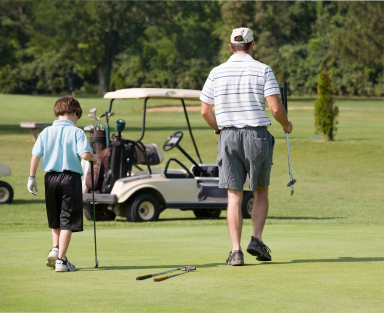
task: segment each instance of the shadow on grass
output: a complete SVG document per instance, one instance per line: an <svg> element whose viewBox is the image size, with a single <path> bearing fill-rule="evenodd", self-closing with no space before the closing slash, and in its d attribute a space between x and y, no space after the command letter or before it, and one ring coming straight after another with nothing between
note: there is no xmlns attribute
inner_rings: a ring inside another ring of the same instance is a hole
<svg viewBox="0 0 384 313"><path fill-rule="evenodd" d="M161 272L163 272L167 270L178 268L186 266L185 264L181 265L177 265L166 265L144 266L133 266L135 265L129 266L100 266L97 268L93 267L77 269L80 271L85 271L104 270L125 270L146 269L150 270L152 269L156 270L157 269L161 270ZM226 263L208 263L210 264L206 264L198 265L196 266L197 270L200 268L209 268L216 267L220 265L224 265Z"/></svg>
<svg viewBox="0 0 384 313"><path fill-rule="evenodd" d="M41 203L39 204L45 203L45 200L41 199L34 199L26 200L20 199L18 200L13 200L11 204L10 202L10 205L14 205L31 204L37 204Z"/></svg>
<svg viewBox="0 0 384 313"><path fill-rule="evenodd" d="M267 219L284 220L329 220L338 219L342 219L345 217L284 217L268 216Z"/></svg>
<svg viewBox="0 0 384 313"><path fill-rule="evenodd" d="M293 260L290 262L275 262L261 263L258 265L274 265L272 264L278 265L287 264L308 263L344 263L365 262L382 262L384 261L384 257L363 257L359 258L351 257L338 257L340 258L330 259L307 259Z"/></svg>

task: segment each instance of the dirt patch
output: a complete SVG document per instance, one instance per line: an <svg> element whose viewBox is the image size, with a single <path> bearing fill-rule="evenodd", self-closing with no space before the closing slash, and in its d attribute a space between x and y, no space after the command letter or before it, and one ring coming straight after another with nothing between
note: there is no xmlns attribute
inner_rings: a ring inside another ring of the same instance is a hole
<svg viewBox="0 0 384 313"><path fill-rule="evenodd" d="M181 106L163 106L165 107L161 107L147 108L148 113L149 112L172 112L170 111L179 112L183 112L183 107ZM313 110L313 107L290 107L287 109L292 110ZM199 111L201 110L201 106L187 106L187 111ZM269 110L271 110L267 107L266 109Z"/></svg>

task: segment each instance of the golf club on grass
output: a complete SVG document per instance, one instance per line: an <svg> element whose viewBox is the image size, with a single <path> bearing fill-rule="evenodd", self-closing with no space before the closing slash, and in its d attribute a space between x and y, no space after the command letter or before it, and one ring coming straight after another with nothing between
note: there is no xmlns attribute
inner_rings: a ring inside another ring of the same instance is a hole
<svg viewBox="0 0 384 313"><path fill-rule="evenodd" d="M289 135L286 131L286 137L288 156L288 161L289 169L290 181L287 185L287 187L291 187L291 196L293 195L294 191L293 185L295 184L296 180L297 179L293 179L291 168L290 158L289 139ZM288 83L284 82L284 87L280 87L282 102L286 110L288 116L287 97L287 84Z"/></svg>
<svg viewBox="0 0 384 313"><path fill-rule="evenodd" d="M153 277L154 276L170 272L178 270L184 271L181 273L175 274L167 276L163 276L158 278L155 278L154 281L159 281L164 280L168 278L182 274L184 274L192 270L196 270L196 266L186 266L184 267L173 269L170 270L157 273L136 277L136 280L142 280Z"/></svg>
<svg viewBox="0 0 384 313"><path fill-rule="evenodd" d="M91 162L91 181L92 187L93 211L94 229L94 234L95 252L95 268L99 267L98 266L99 261L97 259L97 253L96 236L96 232L95 215L95 207L94 190L94 162Z"/></svg>

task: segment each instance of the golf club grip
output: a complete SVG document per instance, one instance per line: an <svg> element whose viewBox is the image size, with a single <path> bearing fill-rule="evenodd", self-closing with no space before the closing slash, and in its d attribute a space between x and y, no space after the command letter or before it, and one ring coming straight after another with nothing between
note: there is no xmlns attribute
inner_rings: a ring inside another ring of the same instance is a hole
<svg viewBox="0 0 384 313"><path fill-rule="evenodd" d="M284 88L282 87L280 87L281 101L284 107L285 107L284 92Z"/></svg>
<svg viewBox="0 0 384 313"><path fill-rule="evenodd" d="M156 282L168 279L168 276L160 276L162 277L154 278L154 281Z"/></svg>
<svg viewBox="0 0 384 313"><path fill-rule="evenodd" d="M150 275L147 275L136 277L136 280L143 280L149 278L153 277L152 276L152 274L148 274Z"/></svg>

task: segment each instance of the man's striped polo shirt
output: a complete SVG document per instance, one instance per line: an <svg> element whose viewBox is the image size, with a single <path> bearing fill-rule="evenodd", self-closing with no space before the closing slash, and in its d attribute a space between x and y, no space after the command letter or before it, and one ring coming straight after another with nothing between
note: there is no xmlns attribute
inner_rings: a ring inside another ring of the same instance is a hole
<svg viewBox="0 0 384 313"><path fill-rule="evenodd" d="M207 79L201 94L200 100L208 104L214 105L216 118L219 129L226 127L232 127L243 128L249 126L254 127L271 125L271 121L265 113L265 97L276 94L280 94L279 88L272 70L269 66L255 60L249 54L235 54L230 57L228 61L213 69L210 73Z"/></svg>

